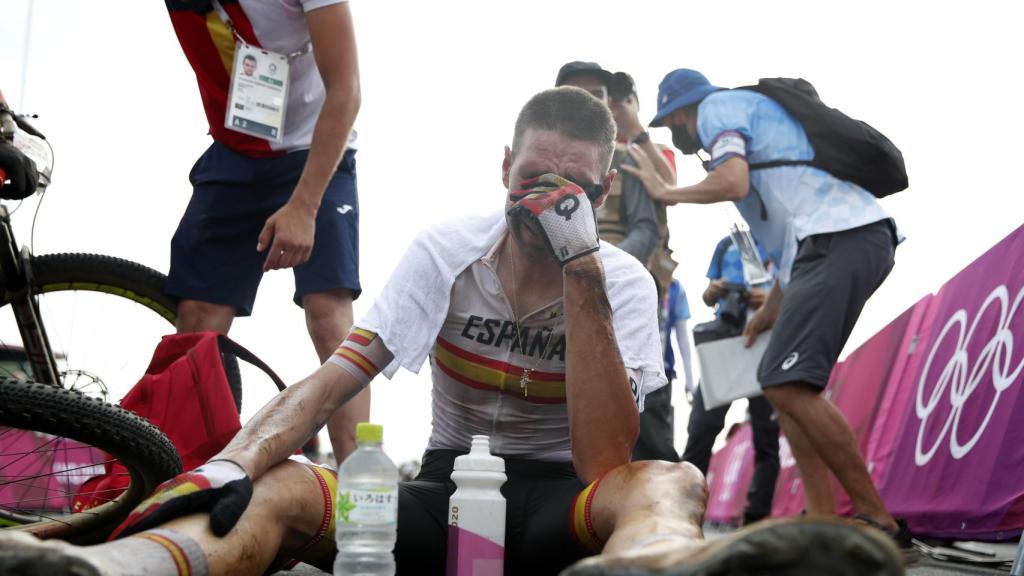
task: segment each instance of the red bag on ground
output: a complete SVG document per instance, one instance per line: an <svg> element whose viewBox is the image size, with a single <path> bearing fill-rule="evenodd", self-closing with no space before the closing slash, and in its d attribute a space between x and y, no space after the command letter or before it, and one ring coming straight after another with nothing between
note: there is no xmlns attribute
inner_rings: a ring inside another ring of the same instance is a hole
<svg viewBox="0 0 1024 576"><path fill-rule="evenodd" d="M120 405L146 419L161 430L178 449L185 471L196 468L222 449L241 428L238 412L228 382L221 353L228 352L256 365L268 373L281 390L284 385L270 369L249 352L226 337L215 332L200 332L164 336L158 345L146 373L121 401ZM106 474L91 478L83 483L73 501L73 511L78 512L101 504L120 495L130 482L127 469L116 460L106 463Z"/></svg>

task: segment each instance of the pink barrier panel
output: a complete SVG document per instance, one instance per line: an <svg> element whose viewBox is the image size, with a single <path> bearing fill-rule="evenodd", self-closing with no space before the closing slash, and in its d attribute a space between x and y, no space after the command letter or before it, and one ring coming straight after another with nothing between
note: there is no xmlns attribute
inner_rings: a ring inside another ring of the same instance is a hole
<svg viewBox="0 0 1024 576"><path fill-rule="evenodd" d="M905 337L906 330L912 323L914 307L903 313L833 368L828 385L824 393L843 413L859 441L862 453L866 452L887 381L901 349L900 344ZM787 442L780 442L780 473L773 502L773 516L787 516L799 514L804 506L804 495L798 471ZM844 490L834 481L833 490L838 511L842 514L851 514L852 507Z"/></svg>
<svg viewBox="0 0 1024 576"><path fill-rule="evenodd" d="M903 355L900 346L913 316L913 307L905 311L858 348L833 370L825 394L842 412L858 440L861 454L867 453L871 432L876 423L876 419L886 386L897 357ZM833 488L838 514L849 515L853 512L851 503L846 493L835 481Z"/></svg>
<svg viewBox="0 0 1024 576"><path fill-rule="evenodd" d="M780 471L777 479L775 493L773 498L772 517L796 516L804 509L805 498L799 473L788 442L784 435L780 434Z"/></svg>
<svg viewBox="0 0 1024 576"><path fill-rule="evenodd" d="M901 384L907 377L907 373L914 363L916 350L922 334L930 329L931 324L928 312L933 299L933 295L927 295L910 309L911 316L908 325L898 346L900 353L896 355L878 409L866 446L862 443L864 457L876 486L882 486L886 480L896 443L903 430L906 414L905 408L914 391L912 386L905 386Z"/></svg>
<svg viewBox="0 0 1024 576"><path fill-rule="evenodd" d="M709 489L709 499L704 519L713 522L731 524L739 524L742 518L742 513L746 503L746 494L751 481L753 472L753 452L751 426L746 422L729 439L726 445L713 455L708 470L707 478Z"/></svg>
<svg viewBox="0 0 1024 576"><path fill-rule="evenodd" d="M70 510L72 497L84 481L95 475L104 473L103 462L108 458L102 451L65 438L28 431L0 427L0 506L35 511Z"/></svg>
<svg viewBox="0 0 1024 576"><path fill-rule="evenodd" d="M1024 226L1013 233L947 283L931 301L898 392L892 395L891 418L883 423L898 430L881 487L882 496L895 513L906 516L916 532L937 536L1008 538L1020 533L1024 518L1024 429L1018 417L1024 412L1024 289Z"/></svg>

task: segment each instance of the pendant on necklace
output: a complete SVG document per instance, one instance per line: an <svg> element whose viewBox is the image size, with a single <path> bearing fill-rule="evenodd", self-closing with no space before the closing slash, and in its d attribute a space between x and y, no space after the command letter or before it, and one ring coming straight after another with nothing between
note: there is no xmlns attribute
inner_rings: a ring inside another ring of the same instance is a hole
<svg viewBox="0 0 1024 576"><path fill-rule="evenodd" d="M523 393L524 398L528 396L528 385L530 381L529 376L531 369L524 369L519 381L520 387Z"/></svg>

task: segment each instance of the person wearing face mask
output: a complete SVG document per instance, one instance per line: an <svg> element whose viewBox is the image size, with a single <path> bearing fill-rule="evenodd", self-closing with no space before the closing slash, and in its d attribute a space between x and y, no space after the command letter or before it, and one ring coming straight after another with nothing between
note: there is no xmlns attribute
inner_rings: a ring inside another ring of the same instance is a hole
<svg viewBox="0 0 1024 576"><path fill-rule="evenodd" d="M616 124L616 143L611 167L618 172L602 205L596 208L597 224L601 239L610 243L638 259L654 277L660 299L667 295L677 263L672 258L665 205L650 198L640 179L620 171L621 164L634 164L628 153L628 145L633 144L648 152L660 176L670 181L675 181L674 154L667 147L654 143L639 118L639 102L632 77L624 72L610 73L594 62L573 61L562 66L557 74L555 86L578 86L609 106ZM651 394L641 421L640 437L634 449L634 460L658 459L676 462L680 458L674 447L674 410L671 402L672 388L671 384Z"/></svg>
<svg viewBox="0 0 1024 576"><path fill-rule="evenodd" d="M776 101L754 90L726 90L711 84L703 74L687 68L668 73L659 86L656 114L650 124L670 128L674 145L684 154L709 153L708 175L696 184L679 187L661 178L648 156L636 147L630 151L638 165L622 169L641 178L652 197L668 204L733 201L778 268L778 274L763 306L750 317L744 330L749 345L764 331L773 328L772 338L760 364L757 379L775 410L798 464L807 497L807 514L817 516L835 514L829 475L835 475L852 499L858 521L884 529L903 549L907 560L914 559L908 526L889 513L872 482L854 436L843 415L820 394L866 301L892 270L896 245L903 239L893 220L870 191L808 164L815 154L803 126ZM753 170L749 167L771 162L775 164Z"/></svg>

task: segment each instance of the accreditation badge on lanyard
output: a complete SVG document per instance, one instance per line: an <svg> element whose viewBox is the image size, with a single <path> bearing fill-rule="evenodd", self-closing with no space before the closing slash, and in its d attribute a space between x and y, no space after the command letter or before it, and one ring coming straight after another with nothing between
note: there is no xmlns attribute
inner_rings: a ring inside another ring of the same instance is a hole
<svg viewBox="0 0 1024 576"><path fill-rule="evenodd" d="M236 40L234 61L230 76L230 85L224 126L232 130L270 141L281 142L283 137L285 116L289 85L289 63L291 59L305 54L310 48L309 42L301 49L286 55L253 46L245 42L237 32L228 15L218 1L214 0L213 4L220 17L231 30Z"/></svg>
<svg viewBox="0 0 1024 576"><path fill-rule="evenodd" d="M277 142L282 141L287 97L289 64L286 56L238 42L236 46L225 123L227 128L260 138Z"/></svg>

